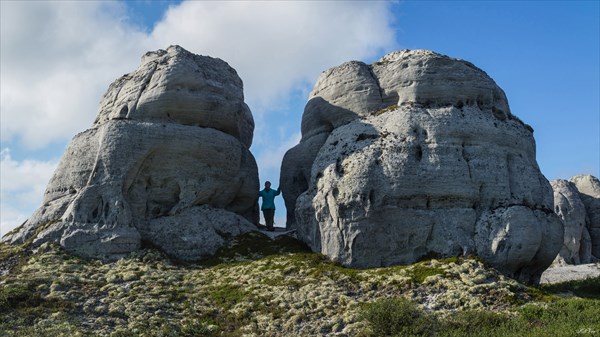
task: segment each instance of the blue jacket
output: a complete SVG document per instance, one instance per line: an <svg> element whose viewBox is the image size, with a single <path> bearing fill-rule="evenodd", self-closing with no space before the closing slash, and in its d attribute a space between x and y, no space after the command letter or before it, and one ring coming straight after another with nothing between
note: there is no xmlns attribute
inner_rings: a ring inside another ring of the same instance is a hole
<svg viewBox="0 0 600 337"><path fill-rule="evenodd" d="M263 199L261 210L270 209L271 209L275 210L274 197L280 194L280 187L276 190L275 190L271 188L268 192L266 189L259 191L259 197L262 197Z"/></svg>

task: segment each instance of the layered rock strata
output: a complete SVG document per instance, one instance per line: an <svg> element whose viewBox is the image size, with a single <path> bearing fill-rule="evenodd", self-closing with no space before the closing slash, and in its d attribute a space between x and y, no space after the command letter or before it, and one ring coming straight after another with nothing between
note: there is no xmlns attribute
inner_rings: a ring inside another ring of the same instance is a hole
<svg viewBox="0 0 600 337"><path fill-rule="evenodd" d="M242 82L235 70L222 60L193 54L178 46L172 46L167 49L146 53L138 69L114 81L102 99L96 119L91 128L75 136L65 153L45 192L43 204L23 226L3 238L5 242L20 243L31 239L35 245L55 239L66 249L84 257L116 258L138 249L144 241L159 247L174 257L185 260L194 260L213 253L233 236L252 230L258 221L257 194L259 183L256 163L249 149L252 139L254 124L250 110L244 102Z"/></svg>
<svg viewBox="0 0 600 337"><path fill-rule="evenodd" d="M280 183L288 211L288 227L297 229L298 236L315 250L351 267L374 267L411 263L427 257L476 254L506 274L527 281L536 282L558 253L563 241L563 225L553 211L553 196L551 186L541 173L535 159L535 145L532 129L512 114L504 93L487 74L468 62L421 50L409 51L392 52L370 66L355 60L323 72L311 93L302 118L302 139L298 145L286 153L282 166Z"/></svg>
<svg viewBox="0 0 600 337"><path fill-rule="evenodd" d="M591 251L593 256L600 259L600 181L598 178L591 175L578 175L571 178L570 181L574 184L578 191L581 199L586 209L586 213L588 218L588 230L590 235L592 246Z"/></svg>
<svg viewBox="0 0 600 337"><path fill-rule="evenodd" d="M556 214L563 220L565 229L563 246L554 262L557 265L573 265L597 262L600 257L600 181L596 177L589 175L580 175L572 177L569 181L560 179L551 181L554 193L555 209Z"/></svg>
<svg viewBox="0 0 600 337"><path fill-rule="evenodd" d="M587 216L585 207L579 196L579 192L573 183L565 180L554 180L550 182L554 192L555 213L563 220L564 228L563 245L554 263L559 265L587 263L591 262L591 240L588 229L586 226Z"/></svg>

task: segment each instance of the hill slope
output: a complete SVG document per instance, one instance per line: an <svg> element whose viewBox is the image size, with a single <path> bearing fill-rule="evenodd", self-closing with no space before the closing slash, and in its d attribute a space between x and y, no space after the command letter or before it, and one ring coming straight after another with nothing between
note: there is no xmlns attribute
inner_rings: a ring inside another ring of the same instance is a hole
<svg viewBox="0 0 600 337"><path fill-rule="evenodd" d="M308 252L302 244L288 237L270 240L255 232L239 237L228 249L222 249L214 259L193 265L175 263L153 248L144 249L116 262L107 263L97 260L82 260L47 244L32 252L22 247L1 245L0 266L0 335L16 336L335 336L425 335L444 336L481 335L481 329L489 330L488 335L574 335L577 331L591 334L600 332L599 279L583 282L582 299L562 299L535 288L530 288L503 276L475 259L428 260L413 265L362 270L345 268L330 262L318 254ZM552 290L564 292L565 286L553 286Z"/></svg>

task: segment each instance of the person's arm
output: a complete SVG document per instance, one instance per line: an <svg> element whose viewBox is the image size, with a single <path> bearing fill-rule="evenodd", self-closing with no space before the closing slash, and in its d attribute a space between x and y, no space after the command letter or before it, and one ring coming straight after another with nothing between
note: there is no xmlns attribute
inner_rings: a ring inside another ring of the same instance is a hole
<svg viewBox="0 0 600 337"><path fill-rule="evenodd" d="M279 186L275 193L275 196L279 195L281 192L280 188Z"/></svg>

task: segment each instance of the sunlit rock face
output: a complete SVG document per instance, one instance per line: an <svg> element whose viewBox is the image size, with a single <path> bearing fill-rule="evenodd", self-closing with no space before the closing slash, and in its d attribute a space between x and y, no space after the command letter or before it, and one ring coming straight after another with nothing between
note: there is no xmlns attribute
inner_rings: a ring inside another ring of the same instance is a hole
<svg viewBox="0 0 600 337"><path fill-rule="evenodd" d="M302 138L299 144L287 152L282 163L281 184L288 212L288 227L297 229L298 236L316 250L350 267L374 267L411 263L427 257L475 254L506 274L527 281L536 282L558 253L563 243L563 224L554 213L552 188L540 171L535 158L535 145L532 129L512 114L504 93L487 74L470 63L423 50L405 51L390 53L371 65L353 61L325 71L311 93L302 118Z"/></svg>
<svg viewBox="0 0 600 337"><path fill-rule="evenodd" d="M555 212L563 221L564 227L563 245L553 264L556 265L573 265L593 262L594 259L591 253L592 249L592 244L589 232L589 227L590 223L587 214L585 206L581 199L580 194L575 185L571 182L566 180L558 179L550 182L554 192Z"/></svg>
<svg viewBox="0 0 600 337"><path fill-rule="evenodd" d="M146 53L138 69L117 79L103 96L96 119L91 128L75 136L65 153L45 192L43 204L22 227L2 239L6 242L17 243L32 239L34 244L56 239L67 250L85 257L117 258L137 249L145 242L158 246L174 257L186 260L194 260L213 253L233 236L252 230L258 220L257 191L259 186L256 162L249 150L252 140L254 124L250 110L244 102L242 82L234 69L222 60L193 54L178 46L172 46L167 49Z"/></svg>
<svg viewBox="0 0 600 337"><path fill-rule="evenodd" d="M600 181L598 178L591 175L578 175L571 178L570 181L574 183L584 204L588 218L588 230L591 238L592 248L592 253L596 258L600 259Z"/></svg>

